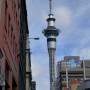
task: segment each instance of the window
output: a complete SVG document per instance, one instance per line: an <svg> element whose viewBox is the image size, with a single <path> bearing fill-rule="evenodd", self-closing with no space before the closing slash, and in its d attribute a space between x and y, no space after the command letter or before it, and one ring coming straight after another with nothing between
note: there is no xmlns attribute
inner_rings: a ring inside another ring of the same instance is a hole
<svg viewBox="0 0 90 90"><path fill-rule="evenodd" d="M11 24L11 32L13 32L13 28Z"/></svg>
<svg viewBox="0 0 90 90"><path fill-rule="evenodd" d="M9 22L10 20L10 14L9 16Z"/></svg>
<svg viewBox="0 0 90 90"><path fill-rule="evenodd" d="M3 57L3 54L1 48L0 50L0 59L4 58Z"/></svg>
<svg viewBox="0 0 90 90"><path fill-rule="evenodd" d="M7 7L8 9L7 0L6 0L5 7L6 5L6 9Z"/></svg>
<svg viewBox="0 0 90 90"><path fill-rule="evenodd" d="M6 33L7 33L6 23L5 25L5 29Z"/></svg>
<svg viewBox="0 0 90 90"><path fill-rule="evenodd" d="M0 90L2 90L2 86L0 86Z"/></svg>

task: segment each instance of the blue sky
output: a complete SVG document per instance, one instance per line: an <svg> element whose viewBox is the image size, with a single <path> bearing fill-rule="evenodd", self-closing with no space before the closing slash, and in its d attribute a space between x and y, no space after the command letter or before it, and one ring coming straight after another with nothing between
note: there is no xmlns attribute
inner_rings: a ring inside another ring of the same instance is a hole
<svg viewBox="0 0 90 90"><path fill-rule="evenodd" d="M59 28L61 31L60 35L57 38L57 43L56 58L56 62L61 60L66 55L80 55L82 59L83 56L85 59L89 59L90 57L90 0L53 0L53 11L55 15L56 21L55 23L57 28ZM43 36L42 31L43 29L47 27L47 24L46 19L48 15L48 0L26 0L27 2L28 20L28 24L30 32L30 37L40 37L40 39L39 41L31 40L30 45L32 54L31 55L32 69L33 81L34 79L37 83L37 90L49 90L49 62L47 49L47 45L46 38Z"/></svg>

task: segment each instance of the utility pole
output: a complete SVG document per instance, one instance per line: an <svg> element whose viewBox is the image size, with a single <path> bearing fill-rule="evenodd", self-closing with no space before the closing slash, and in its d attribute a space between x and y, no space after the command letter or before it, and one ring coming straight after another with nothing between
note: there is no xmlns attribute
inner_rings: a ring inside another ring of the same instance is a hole
<svg viewBox="0 0 90 90"><path fill-rule="evenodd" d="M66 63L66 83L67 89L69 89L69 85L68 76L68 70L67 61Z"/></svg>
<svg viewBox="0 0 90 90"><path fill-rule="evenodd" d="M55 20L56 20L53 16L55 15L53 14L52 13L52 0L49 0L49 16L48 14L49 17L47 19L48 25L46 29L44 29L43 33L44 35L47 39L47 43L49 58L49 66L50 80L50 90L55 90L55 58L56 44L56 38L59 34L59 30L56 28L54 24L55 24Z"/></svg>
<svg viewBox="0 0 90 90"><path fill-rule="evenodd" d="M84 80L86 80L86 75L85 64L84 57L83 59L83 68L84 76Z"/></svg>

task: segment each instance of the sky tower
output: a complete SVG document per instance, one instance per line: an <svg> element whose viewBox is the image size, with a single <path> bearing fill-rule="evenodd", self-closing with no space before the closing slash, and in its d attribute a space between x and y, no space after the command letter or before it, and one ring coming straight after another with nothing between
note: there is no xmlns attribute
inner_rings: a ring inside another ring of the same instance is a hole
<svg viewBox="0 0 90 90"><path fill-rule="evenodd" d="M56 28L54 24L55 24L55 20L57 20L53 17L54 15L52 12L52 0L49 0L49 9L50 9L49 13L48 17L49 16L47 19L48 25L46 29L44 29L43 33L44 35L47 39L47 43L49 58L49 65L50 79L50 90L55 90L55 58L56 44L56 38L59 34L59 30Z"/></svg>

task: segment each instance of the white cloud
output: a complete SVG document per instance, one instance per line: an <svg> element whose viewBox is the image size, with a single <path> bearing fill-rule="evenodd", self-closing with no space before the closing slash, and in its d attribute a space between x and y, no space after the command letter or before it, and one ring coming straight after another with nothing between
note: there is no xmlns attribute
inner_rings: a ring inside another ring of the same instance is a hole
<svg viewBox="0 0 90 90"><path fill-rule="evenodd" d="M76 55L81 57L82 58L86 59L90 59L90 48L76 48L72 50L72 54L70 55Z"/></svg>
<svg viewBox="0 0 90 90"><path fill-rule="evenodd" d="M40 66L34 62L33 64L32 62L32 68L31 66L32 70L32 75L34 79L38 77L42 74L42 70Z"/></svg>
<svg viewBox="0 0 90 90"><path fill-rule="evenodd" d="M45 89L49 90L49 63L47 55L47 52L46 54L44 53L35 53L37 54L32 54L32 58L31 56L32 60L31 61L32 65L31 63L32 67L32 74L33 78L36 82L36 84L37 90L47 90Z"/></svg>
<svg viewBox="0 0 90 90"><path fill-rule="evenodd" d="M41 79L40 84L39 83L37 89L40 90L47 90L45 89L49 90L50 86L50 85L48 80L42 80Z"/></svg>
<svg viewBox="0 0 90 90"><path fill-rule="evenodd" d="M49 89L49 85L50 85L49 81L43 81L43 83L42 83L44 87ZM45 90L46 90L46 89L45 88Z"/></svg>
<svg viewBox="0 0 90 90"><path fill-rule="evenodd" d="M88 43L90 45L89 41L90 43L90 37L88 36L89 32L85 34L85 37L84 35L80 42L80 45L84 47L88 47Z"/></svg>
<svg viewBox="0 0 90 90"><path fill-rule="evenodd" d="M88 10L89 12L90 7L90 3L86 4L81 5L83 6L78 7L76 12L75 17L80 17L84 15Z"/></svg>
<svg viewBox="0 0 90 90"><path fill-rule="evenodd" d="M49 69L48 62L49 62L47 57L46 54L42 53L38 53L33 55L32 53L32 57L30 58L32 58L31 62L32 74L34 75L32 75L34 79L38 78L47 77L48 76L48 69L49 71L48 67ZM45 73L46 71L47 73Z"/></svg>
<svg viewBox="0 0 90 90"><path fill-rule="evenodd" d="M55 11L55 15L57 16L55 16L57 21L56 20L56 24L60 26L67 27L71 25L72 21L72 14L71 10L67 7L63 6L59 7L58 7L53 11Z"/></svg>

